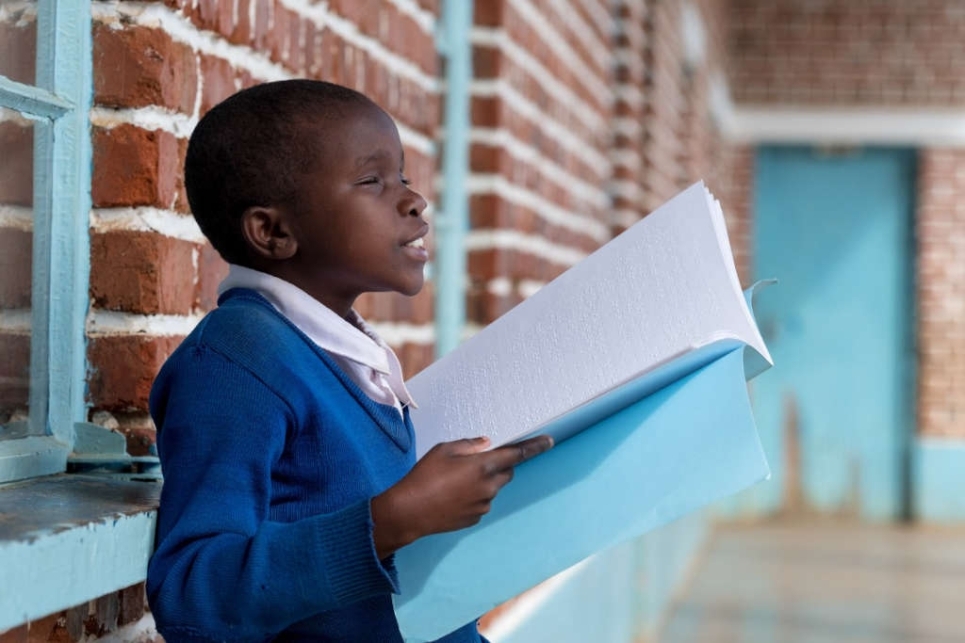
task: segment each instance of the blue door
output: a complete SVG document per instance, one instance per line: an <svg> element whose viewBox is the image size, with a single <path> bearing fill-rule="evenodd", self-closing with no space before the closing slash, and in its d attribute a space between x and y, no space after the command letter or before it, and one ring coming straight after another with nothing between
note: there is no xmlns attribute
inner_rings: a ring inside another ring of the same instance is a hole
<svg viewBox="0 0 965 643"><path fill-rule="evenodd" d="M774 471L773 479L738 501L754 513L784 510L854 515L874 519L896 519L906 510L908 446L913 432L914 379L913 374L912 220L915 166L912 150L871 149L828 152L809 148L765 148L758 152L755 185L753 240L755 278L777 277L780 283L760 295L756 316L777 365L752 383L752 396L761 436Z"/></svg>

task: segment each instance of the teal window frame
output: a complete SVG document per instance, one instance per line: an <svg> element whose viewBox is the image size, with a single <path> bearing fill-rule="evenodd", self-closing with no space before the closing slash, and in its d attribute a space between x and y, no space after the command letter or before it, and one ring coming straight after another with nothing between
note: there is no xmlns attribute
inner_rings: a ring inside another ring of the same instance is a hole
<svg viewBox="0 0 965 643"><path fill-rule="evenodd" d="M30 382L28 426L25 437L0 440L0 483L63 472L75 439L75 424L86 421L86 351L85 324L89 303L90 242L89 236L91 168L92 158L89 115L92 101L92 71L91 0L38 0L36 22L37 59L35 85L18 83L0 74L0 106L13 110L34 122L33 256L32 265Z"/></svg>

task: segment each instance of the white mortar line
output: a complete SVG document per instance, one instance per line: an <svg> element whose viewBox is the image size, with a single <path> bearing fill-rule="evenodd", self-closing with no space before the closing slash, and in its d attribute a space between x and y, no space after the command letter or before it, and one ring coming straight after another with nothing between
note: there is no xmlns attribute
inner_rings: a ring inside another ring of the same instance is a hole
<svg viewBox="0 0 965 643"><path fill-rule="evenodd" d="M597 72L589 68L580 56L574 51L565 38L560 35L528 0L510 0L509 4L523 20L560 59L565 64L576 72L575 74L583 83L590 92L605 98L604 103L608 102L611 98L611 93L609 87L597 78Z"/></svg>
<svg viewBox="0 0 965 643"><path fill-rule="evenodd" d="M269 81L295 78L294 74L283 66L273 62L266 56L247 47L231 44L213 32L200 30L187 18L162 5L151 2L110 2L103 0L95 0L92 4L92 15L94 19L109 25L119 24L120 19L126 19L135 25L163 29L176 41L190 46L197 51L227 60L234 65L247 71L260 80Z"/></svg>
<svg viewBox="0 0 965 643"><path fill-rule="evenodd" d="M108 130L122 124L130 124L148 130L161 130L182 138L188 138L200 119L157 106L139 108L117 109L102 107L93 107L90 112L91 124ZM435 157L437 152L435 140L401 123L396 123L403 145L429 157Z"/></svg>
<svg viewBox="0 0 965 643"><path fill-rule="evenodd" d="M606 127L607 120L599 114L596 107L588 103L569 87L560 82L552 72L527 51L511 39L503 29L473 28L470 35L470 40L473 45L495 48L501 51L514 63L523 70L545 89L550 96L555 99L559 106L564 107L590 131L597 131Z"/></svg>
<svg viewBox="0 0 965 643"><path fill-rule="evenodd" d="M608 42L599 36L595 30L589 27L577 11L568 0L551 0L551 5L566 25L571 36L580 41L603 73L607 73L611 64L611 48ZM608 38L612 32L615 21L614 17L609 17L610 24L603 32Z"/></svg>
<svg viewBox="0 0 965 643"><path fill-rule="evenodd" d="M528 298L534 294L547 284L546 282L523 279L518 284L518 289L520 293L524 298Z"/></svg>
<svg viewBox="0 0 965 643"><path fill-rule="evenodd" d="M197 124L198 118L158 106L117 109L95 106L90 111L90 119L93 126L108 129L124 124L130 124L146 130L159 130L167 132L181 138L187 138Z"/></svg>
<svg viewBox="0 0 965 643"><path fill-rule="evenodd" d="M611 219L614 225L620 226L624 228L628 228L641 220L641 214L637 211L625 209L616 209L611 214Z"/></svg>
<svg viewBox="0 0 965 643"><path fill-rule="evenodd" d="M608 241L610 237L608 227L593 218L575 214L532 191L511 182L500 174L471 174L467 181L468 194L494 194L503 198L512 203L523 206L548 223L568 229L591 238L600 243Z"/></svg>
<svg viewBox="0 0 965 643"><path fill-rule="evenodd" d="M0 122L9 122L24 127L31 127L34 125L35 121L25 116L21 113L15 110L0 106Z"/></svg>
<svg viewBox="0 0 965 643"><path fill-rule="evenodd" d="M622 134L631 138L642 135L643 129L639 120L627 117L619 117L612 120L611 125L611 131L616 134Z"/></svg>
<svg viewBox="0 0 965 643"><path fill-rule="evenodd" d="M434 37L436 26L436 17L431 11L424 9L414 0L389 0L389 3L396 7L401 13L410 17L417 23L424 33L431 37Z"/></svg>
<svg viewBox="0 0 965 643"><path fill-rule="evenodd" d="M496 249L514 250L539 257L555 264L568 267L574 265L587 256L585 252L569 247L553 243L542 237L522 233L515 230L502 229L498 230L487 229L470 231L466 239L465 247L467 251Z"/></svg>
<svg viewBox="0 0 965 643"><path fill-rule="evenodd" d="M625 83L620 83L613 88L615 100L622 101L635 108L639 108L643 106L645 101L645 95L642 89L637 85Z"/></svg>
<svg viewBox="0 0 965 643"><path fill-rule="evenodd" d="M485 290L489 293L498 297L503 297L511 295L514 290L514 283L507 277L498 277L486 283Z"/></svg>
<svg viewBox="0 0 965 643"><path fill-rule="evenodd" d="M11 334L18 335L29 335L31 331L31 309L4 309L0 308L0 331Z"/></svg>
<svg viewBox="0 0 965 643"><path fill-rule="evenodd" d="M158 633L153 615L151 613L147 613L139 620L121 627L114 631L99 638L94 638L90 639L90 643L135 643L139 643L142 641L154 640Z"/></svg>
<svg viewBox="0 0 965 643"><path fill-rule="evenodd" d="M611 194L622 198L632 202L638 202L642 200L643 196L643 190L637 183L629 180L621 179L617 180L612 180L609 185Z"/></svg>
<svg viewBox="0 0 965 643"><path fill-rule="evenodd" d="M9 22L10 18L16 13L20 15L20 19L14 26L21 28L36 20L36 10L37 4L36 0L15 0L5 2L0 5L0 21L5 22Z"/></svg>
<svg viewBox="0 0 965 643"><path fill-rule="evenodd" d="M415 83L424 90L431 93L438 93L440 85L439 79L426 73L416 64L389 50L377 40L364 35L359 30L356 24L332 12L326 2L314 4L306 0L278 0L281 5L310 20L321 29L327 28L350 44L364 51L385 66L391 73L405 78Z"/></svg>
<svg viewBox="0 0 965 643"><path fill-rule="evenodd" d="M496 296L503 297L511 295L515 292L525 299L532 295L545 285L545 282L534 280L521 280L515 283L510 279L506 277L498 277L487 282L485 286L486 291Z"/></svg>
<svg viewBox="0 0 965 643"><path fill-rule="evenodd" d="M413 149L426 156L433 158L437 157L437 145L435 141L426 135L413 129L393 118L397 127L403 146Z"/></svg>
<svg viewBox="0 0 965 643"><path fill-rule="evenodd" d="M436 335L434 324L427 324L417 325L405 323L387 322L374 322L367 320L366 323L388 344L398 347L407 344L428 345L435 343Z"/></svg>
<svg viewBox="0 0 965 643"><path fill-rule="evenodd" d="M33 211L31 207L0 204L0 228L14 229L30 233L33 229Z"/></svg>
<svg viewBox="0 0 965 643"><path fill-rule="evenodd" d="M598 208L609 208L610 200L606 192L595 185L576 177L565 170L556 162L548 158L532 146L525 144L506 129L475 128L470 131L470 142L504 149L515 159L536 167L541 174L576 197Z"/></svg>
<svg viewBox="0 0 965 643"><path fill-rule="evenodd" d="M169 237L195 243L204 243L206 239L191 214L181 214L173 211L150 207L125 207L123 208L105 208L92 210L90 218L91 229L95 232L100 233L123 230L153 232Z"/></svg>
<svg viewBox="0 0 965 643"><path fill-rule="evenodd" d="M640 169L642 162L642 158L640 152L635 149L628 149L615 149L610 154L611 160L615 166L625 167L635 171Z"/></svg>
<svg viewBox="0 0 965 643"><path fill-rule="evenodd" d="M97 309L91 309L87 315L86 326L86 332L89 337L121 336L140 335L166 337L188 335L202 319L204 315L150 315L120 312Z"/></svg>
<svg viewBox="0 0 965 643"><path fill-rule="evenodd" d="M630 47L619 47L613 51L613 57L615 65L624 67L635 73L641 74L646 71L646 64L643 57L640 52Z"/></svg>
<svg viewBox="0 0 965 643"><path fill-rule="evenodd" d="M613 2L607 3L607 8L602 8L597 0L579 0L579 4L584 7L586 12L596 24L599 31L605 34L611 33L614 28L615 21L611 11Z"/></svg>
<svg viewBox="0 0 965 643"><path fill-rule="evenodd" d="M570 152L580 157L601 179L610 175L610 163L606 156L592 148L592 143L574 134L568 127L549 117L538 107L514 89L504 78L494 80L476 81L471 82L471 91L473 95L487 97L494 96L501 99L519 115L541 129Z"/></svg>
<svg viewBox="0 0 965 643"><path fill-rule="evenodd" d="M175 40L203 53L222 58L247 71L260 80L268 81L295 78L295 73L264 55L246 46L231 44L214 32L200 30L187 18L164 6L145 2L109 2L105 0L95 0L92 6L92 17L106 24L116 24L123 17L140 26L160 27ZM418 66L387 50L381 43L360 33L356 25L330 12L326 3L311 5L305 0L278 0L285 6L300 16L310 20L321 29L327 28L353 46L363 51L384 65L390 72L413 82L425 91L438 93L439 80L423 72Z"/></svg>
<svg viewBox="0 0 965 643"><path fill-rule="evenodd" d="M461 335L461 340L465 341L469 339L479 332L484 328L484 325L479 324L474 322L467 322L463 327Z"/></svg>

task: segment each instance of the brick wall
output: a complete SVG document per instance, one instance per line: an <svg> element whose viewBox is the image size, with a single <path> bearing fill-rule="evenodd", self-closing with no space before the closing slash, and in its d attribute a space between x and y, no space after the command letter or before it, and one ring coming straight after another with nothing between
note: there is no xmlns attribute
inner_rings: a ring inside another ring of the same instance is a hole
<svg viewBox="0 0 965 643"><path fill-rule="evenodd" d="M932 436L965 436L965 263L961 260L965 253L965 149L922 150L919 155L919 199L916 223L916 237L918 254L919 396L918 424L921 433Z"/></svg>
<svg viewBox="0 0 965 643"><path fill-rule="evenodd" d="M0 346L0 423L26 418L28 404L30 335L29 331L33 217L32 213L33 187L32 175L34 130L33 124L13 111L0 108L0 231ZM0 73L20 82L33 84L35 75L36 22L32 10L13 10L0 24Z"/></svg>
<svg viewBox="0 0 965 643"><path fill-rule="evenodd" d="M717 0L694 3L666 0L607 3L593 0L565 3L534 0L497 0L477 4L473 34L474 82L472 86L470 284L467 318L476 325L488 323L695 180L704 177L728 209L728 198L719 191L730 182L731 165L708 107L710 80L723 58L724 28L708 21L723 19L725 3ZM685 62L682 41L683 5L708 26L702 58ZM729 218L739 229L746 214ZM734 243L743 243L746 237L737 234Z"/></svg>
<svg viewBox="0 0 965 643"><path fill-rule="evenodd" d="M606 2L599 0L563 3L544 0L495 0L476 3L472 35L474 75L471 100L470 205L472 231L468 239L470 288L467 316L471 323L487 324L611 237L608 222L610 199L604 188L612 173L608 152L612 96L609 33L611 18Z"/></svg>
<svg viewBox="0 0 965 643"><path fill-rule="evenodd" d="M965 106L965 76L961 72L965 59L965 4L958 0L866 0L842 3L833 0L732 0L728 41L729 84L737 104L893 109L927 109L957 113ZM965 156L955 149L921 148L916 207L917 238L919 379L918 430L923 435L965 437L965 376L958 366L965 345L960 335L965 323L965 290L961 289L960 258L955 239L965 238L965 221L957 204L965 202L965 183L961 178Z"/></svg>
<svg viewBox="0 0 965 643"><path fill-rule="evenodd" d="M100 422L118 421L132 454L146 453L155 438L146 403L154 373L206 310L212 309L225 265L205 241L189 213L180 171L190 131L207 109L238 89L260 82L295 77L320 78L353 86L383 105L399 122L410 178L434 207L441 119L441 64L434 49L439 0L388 0L381 2L286 0L162 0L138 3L95 3L93 33L94 80L90 311L88 337L90 415ZM493 0L474 3L473 56L468 315L471 325L490 322L697 178L704 177L723 199L730 164L705 104L710 76L720 58L720 0L702 0L691 5L709 26L707 55L685 64L681 47L681 3L674 0L566 0ZM29 318L30 142L25 123L4 112L0 125L3 154L0 176L0 266L0 307ZM432 360L433 287L431 283L417 297L365 296L357 308L397 350L410 375ZM145 610L140 585L1 635L0 641L75 640L137 625ZM1 328L0 410L9 416L26 406L29 334L8 316ZM8 74L29 82L33 54L5 57ZM2 35L22 53L31 45L32 31L22 23Z"/></svg>
<svg viewBox="0 0 965 643"><path fill-rule="evenodd" d="M29 326L31 300L32 222L32 199L33 128L31 123L14 112L0 109L0 188L0 314L4 319L0 327L0 400L0 423L25 418L28 406L30 333Z"/></svg>
<svg viewBox="0 0 965 643"><path fill-rule="evenodd" d="M148 392L158 368L204 313L214 306L217 286L227 267L205 241L189 213L180 172L190 131L207 109L239 89L264 81L298 77L320 78L351 86L373 98L396 119L404 146L408 176L429 201L434 203L440 106L440 79L434 37L438 0L389 0L382 2L283 0L161 0L141 3L96 3L93 14L94 106L91 113L93 153L91 240L90 318L88 324L89 396L91 417L100 422L118 421L132 454L144 454L154 441L154 429L147 412ZM4 110L0 115L0 332L0 423L24 411L29 377L29 341L31 146L29 123ZM93 640L109 633L125 641L152 641L154 637L145 609L143 586L138 585L0 635L0 642ZM416 297L365 296L357 307L398 351L410 375L432 361L432 284ZM0 73L32 83L33 18L0 25Z"/></svg>
<svg viewBox="0 0 965 643"><path fill-rule="evenodd" d="M730 82L735 99L741 103L772 103L824 105L893 105L947 107L965 105L965 76L960 72L965 62L965 4L957 0L858 0L846 2L835 0L732 0L730 44Z"/></svg>
<svg viewBox="0 0 965 643"><path fill-rule="evenodd" d="M109 411L122 423L132 453L143 453L152 441L146 401L155 372L201 315L214 305L217 285L227 268L200 234L189 213L180 171L190 130L207 109L237 90L264 81L298 77L320 78L352 86L373 98L397 119L405 149L408 176L431 203L435 198L436 140L440 121L439 72L434 40L437 2L333 2L326 5L300 0L240 0L235 3L172 1L94 6L93 201L91 251L91 323L89 328L90 396L92 412ZM412 300L394 296L367 296L357 305L399 352L410 373L425 367L432 355L432 284Z"/></svg>

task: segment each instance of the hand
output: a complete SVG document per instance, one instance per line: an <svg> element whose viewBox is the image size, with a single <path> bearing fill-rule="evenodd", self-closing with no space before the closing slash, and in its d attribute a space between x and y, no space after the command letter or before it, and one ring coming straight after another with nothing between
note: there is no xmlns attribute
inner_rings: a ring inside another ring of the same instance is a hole
<svg viewBox="0 0 965 643"><path fill-rule="evenodd" d="M371 508L374 525L374 538L377 554L381 560L403 546L425 535L461 529L475 524L489 511L491 502L502 487L512 479L515 466L548 450L554 444L550 436L539 436L522 442L486 451L491 441L484 437L437 444L420 459L409 473L396 484L372 500Z"/></svg>

